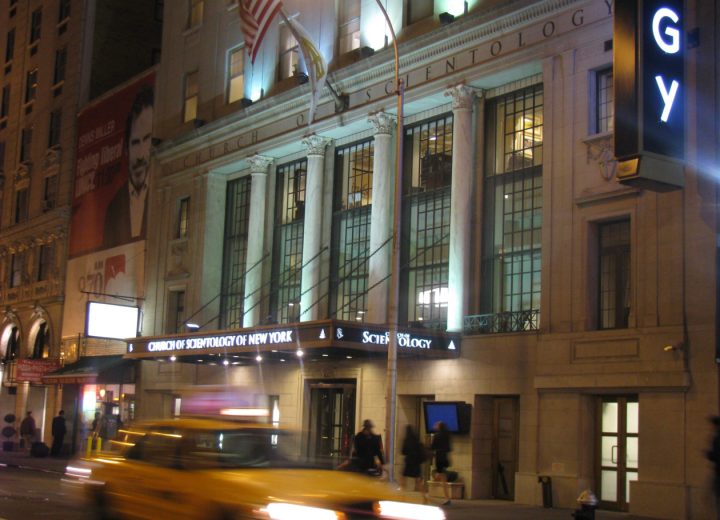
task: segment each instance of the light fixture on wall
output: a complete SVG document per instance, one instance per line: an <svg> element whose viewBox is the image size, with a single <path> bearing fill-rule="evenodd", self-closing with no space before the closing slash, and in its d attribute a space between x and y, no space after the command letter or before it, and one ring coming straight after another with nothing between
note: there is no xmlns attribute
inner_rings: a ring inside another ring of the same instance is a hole
<svg viewBox="0 0 720 520"><path fill-rule="evenodd" d="M199 330L201 326L199 324L192 322L188 322L184 324L188 330L194 331Z"/></svg>

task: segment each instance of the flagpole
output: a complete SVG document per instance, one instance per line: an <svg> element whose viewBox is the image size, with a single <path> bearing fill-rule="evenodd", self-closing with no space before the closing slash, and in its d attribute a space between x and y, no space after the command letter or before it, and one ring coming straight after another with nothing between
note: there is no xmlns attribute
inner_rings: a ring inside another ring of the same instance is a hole
<svg viewBox="0 0 720 520"><path fill-rule="evenodd" d="M400 238L402 187L403 110L404 86L399 74L399 56L396 36L391 22L387 12L380 0L376 0L391 33L394 52L395 81L397 101L395 176L393 234L391 260L391 285L388 309L389 329L386 382L386 432L385 436L386 456L386 463L389 481L394 481L395 430L397 398L397 342L399 307L400 253Z"/></svg>

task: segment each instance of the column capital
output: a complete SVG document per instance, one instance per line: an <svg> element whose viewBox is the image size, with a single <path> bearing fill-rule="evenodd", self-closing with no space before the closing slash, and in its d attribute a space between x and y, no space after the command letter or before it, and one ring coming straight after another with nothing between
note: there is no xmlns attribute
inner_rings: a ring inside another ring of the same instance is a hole
<svg viewBox="0 0 720 520"><path fill-rule="evenodd" d="M373 125L376 135L383 134L392 135L393 130L396 126L396 119L394 116L381 111L370 115L369 114L368 121Z"/></svg>
<svg viewBox="0 0 720 520"><path fill-rule="evenodd" d="M307 148L308 152L308 156L319 156L324 157L326 148L331 142L332 144L332 139L325 137L319 136L314 134L307 137L302 140L302 144Z"/></svg>
<svg viewBox="0 0 720 520"><path fill-rule="evenodd" d="M461 84L448 88L443 95L452 97L452 110L461 109L472 109L473 104L475 99L483 97L483 90Z"/></svg>
<svg viewBox="0 0 720 520"><path fill-rule="evenodd" d="M251 174L267 174L268 167L273 163L274 159L270 157L255 154L247 159L250 169Z"/></svg>

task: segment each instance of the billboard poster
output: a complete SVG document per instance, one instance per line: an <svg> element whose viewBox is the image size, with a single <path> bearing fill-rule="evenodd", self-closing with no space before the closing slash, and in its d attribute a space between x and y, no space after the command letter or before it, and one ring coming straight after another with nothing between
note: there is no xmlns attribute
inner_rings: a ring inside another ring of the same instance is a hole
<svg viewBox="0 0 720 520"><path fill-rule="evenodd" d="M86 323L86 309L88 301L99 301L104 303L131 306L137 305L144 295L143 285L144 281L144 240L107 250L100 251L69 260L67 266L65 311L63 315L63 335L76 335L85 331Z"/></svg>
<svg viewBox="0 0 720 520"><path fill-rule="evenodd" d="M56 359L18 359L16 362L15 380L19 381L35 383L43 383L42 378L44 374L51 372L60 368L60 361Z"/></svg>
<svg viewBox="0 0 720 520"><path fill-rule="evenodd" d="M83 110L78 117L78 136L69 248L70 258L91 252L106 249L141 240L146 237L147 204L152 136L155 73L153 72L114 92Z"/></svg>

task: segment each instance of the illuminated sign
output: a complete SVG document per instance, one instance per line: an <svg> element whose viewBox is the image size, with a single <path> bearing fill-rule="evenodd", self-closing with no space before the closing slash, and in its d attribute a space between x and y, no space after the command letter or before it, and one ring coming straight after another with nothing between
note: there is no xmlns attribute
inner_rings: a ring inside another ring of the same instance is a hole
<svg viewBox="0 0 720 520"><path fill-rule="evenodd" d="M440 333L408 331L397 331L397 345L400 350L421 350L425 351L434 350L450 351L457 350L459 343L459 339L449 335ZM373 346L387 347L390 337L390 330L337 324L335 328L335 343L339 346L343 343L347 342Z"/></svg>
<svg viewBox="0 0 720 520"><path fill-rule="evenodd" d="M621 183L661 191L683 186L684 182L682 163L685 144L685 82L684 71L685 41L683 23L684 8L682 0L627 0L615 3L614 32L614 46L615 154L619 161L617 178Z"/></svg>
<svg viewBox="0 0 720 520"><path fill-rule="evenodd" d="M293 329L283 329L281 330L267 330L243 332L239 333L190 336L155 339L145 342L132 343L128 345L128 353L146 352L155 353L164 353L185 351L223 349L239 347L253 347L267 345L275 345L280 346L290 344L295 344L298 339L297 330Z"/></svg>
<svg viewBox="0 0 720 520"><path fill-rule="evenodd" d="M86 335L90 337L96 337L122 339L137 336L139 317L139 308L134 306L125 306L101 303L97 302L89 302L87 306L87 312Z"/></svg>

